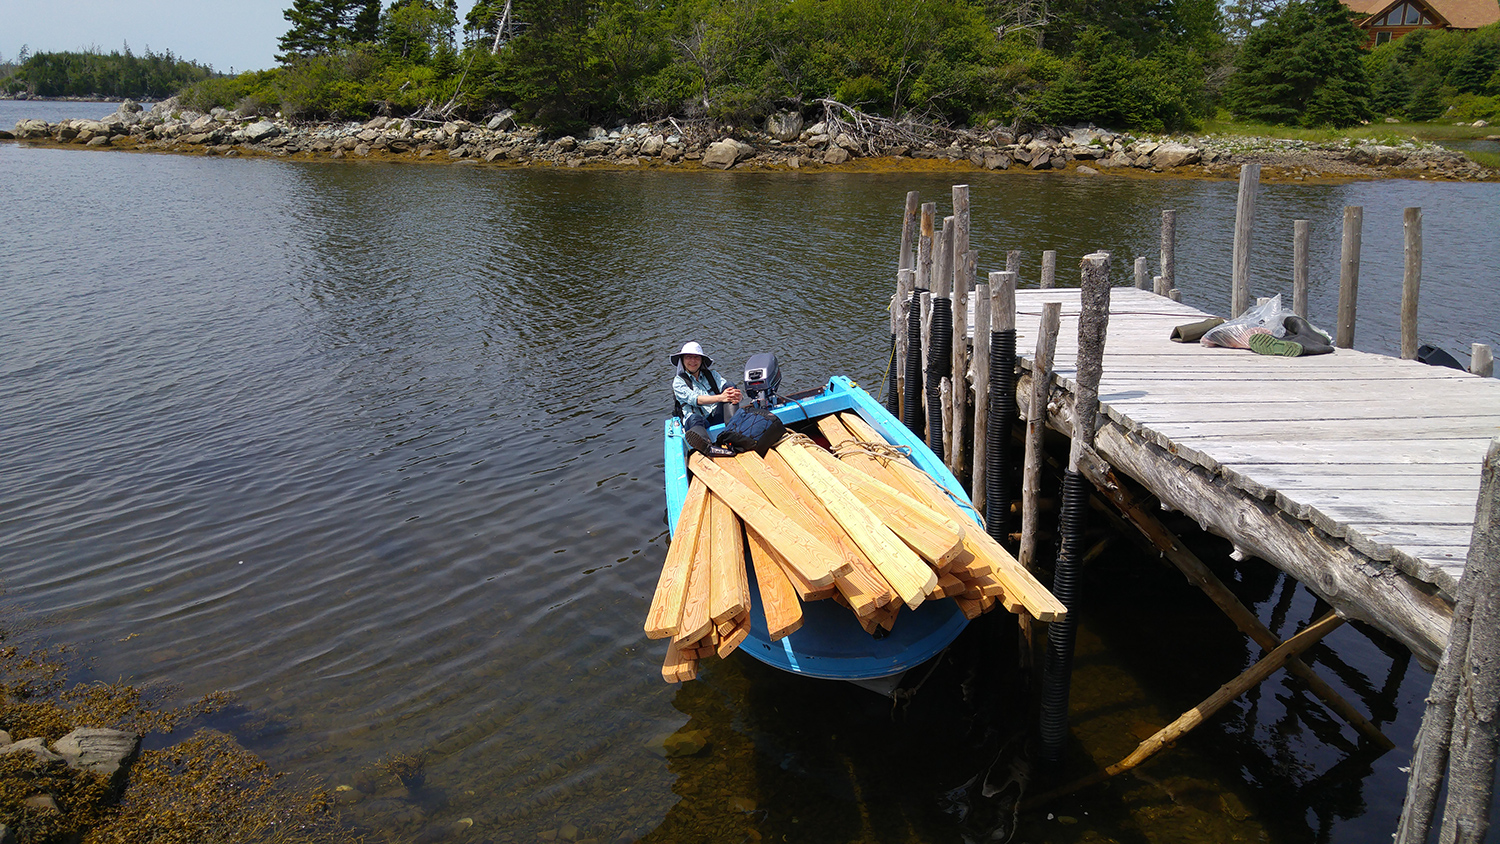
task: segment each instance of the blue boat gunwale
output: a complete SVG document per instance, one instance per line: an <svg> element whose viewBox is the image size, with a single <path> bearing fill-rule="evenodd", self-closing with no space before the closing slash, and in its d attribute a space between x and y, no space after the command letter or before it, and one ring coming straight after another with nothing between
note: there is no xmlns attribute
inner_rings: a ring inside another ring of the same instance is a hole
<svg viewBox="0 0 1500 844"><path fill-rule="evenodd" d="M768 635L752 570L751 632L739 648L758 660L790 672L824 679L867 680L893 676L923 663L945 649L969 623L954 600L928 600L915 610L903 610L890 634L880 639L867 635L850 612L832 601L803 602L804 626L796 632L773 642ZM958 481L928 447L868 393L844 376L833 376L815 396L787 401L772 411L788 425L839 411L854 410L891 444L907 449L913 462L946 489L976 525L982 523ZM671 418L664 423L664 473L669 531L674 535L688 489L687 447L679 419Z"/></svg>

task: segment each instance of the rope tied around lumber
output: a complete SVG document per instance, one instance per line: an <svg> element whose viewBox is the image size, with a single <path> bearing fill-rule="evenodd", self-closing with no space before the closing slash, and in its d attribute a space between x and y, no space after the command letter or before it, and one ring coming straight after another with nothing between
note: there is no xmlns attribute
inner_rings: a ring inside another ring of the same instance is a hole
<svg viewBox="0 0 1500 844"><path fill-rule="evenodd" d="M905 461L910 463L911 450L909 446L900 446L887 443L852 440L830 448L831 454L841 459L850 454L866 454L887 464L897 461ZM950 499L962 505L967 503L960 500L957 495L943 484L937 484L938 488ZM802 434L788 434L801 439L792 442L816 445L816 442Z"/></svg>

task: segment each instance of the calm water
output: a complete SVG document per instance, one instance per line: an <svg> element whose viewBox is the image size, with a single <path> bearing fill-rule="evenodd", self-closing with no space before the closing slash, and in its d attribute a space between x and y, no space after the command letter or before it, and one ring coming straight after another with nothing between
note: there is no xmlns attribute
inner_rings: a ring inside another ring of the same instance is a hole
<svg viewBox="0 0 1500 844"><path fill-rule="evenodd" d="M789 385L809 385L840 371L871 385L883 375L889 290L905 191L947 204L951 183L970 183L982 271L1024 249L1023 277L1035 284L1042 248L1057 248L1062 269L1093 249L1113 250L1122 284L1135 254L1153 255L1161 208L1178 209L1178 282L1190 304L1225 311L1235 183L1000 175L603 173L281 162L0 146L0 186L9 222L0 229L0 475L0 567L9 599L52 621L49 636L83 645L99 677L180 683L185 697L231 688L243 708L221 723L279 767L343 785L395 752L426 755L428 789L366 798L350 814L379 840L529 841L570 826L599 841L960 841L945 795L987 767L1017 728L1002 671L1010 630L1000 621L976 627L906 707L842 685L796 679L736 655L680 688L659 681L662 647L639 633L666 544L659 452L671 352L685 339L703 339L728 373L753 352L776 351ZM1278 677L1135 776L1022 818L1016 841L1376 841L1393 830L1428 675L1387 645L1346 626L1320 650L1324 676L1374 714L1403 749L1378 757L1353 748L1352 733ZM1262 188L1254 292L1289 294L1291 219L1314 221L1313 321L1332 327L1342 206L1365 206L1358 346L1377 352L1396 349L1403 206L1425 207L1424 338L1466 358L1469 342L1498 343L1500 186L1390 182ZM1090 575L1074 697L1074 765L1113 762L1256 657L1196 591L1119 538ZM1313 596L1254 565L1221 570L1283 635L1316 613ZM707 741L700 755L664 758L660 739L677 732ZM1204 554L1221 561L1228 550L1204 538Z"/></svg>

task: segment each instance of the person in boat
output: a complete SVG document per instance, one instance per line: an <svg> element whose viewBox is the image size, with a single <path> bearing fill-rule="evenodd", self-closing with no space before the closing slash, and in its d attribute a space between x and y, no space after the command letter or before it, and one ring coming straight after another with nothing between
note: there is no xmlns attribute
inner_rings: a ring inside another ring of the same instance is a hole
<svg viewBox="0 0 1500 844"><path fill-rule="evenodd" d="M708 436L707 429L710 425L725 423L729 417L725 407L737 406L742 399L741 391L712 369L713 361L695 340L684 343L680 351L670 356L670 361L678 368L673 380L673 394L688 444L705 456L709 456L715 447Z"/></svg>

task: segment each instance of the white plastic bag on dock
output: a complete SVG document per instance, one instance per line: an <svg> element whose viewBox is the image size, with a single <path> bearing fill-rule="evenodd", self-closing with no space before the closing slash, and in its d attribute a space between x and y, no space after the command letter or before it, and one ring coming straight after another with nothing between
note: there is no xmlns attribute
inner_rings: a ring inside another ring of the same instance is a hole
<svg viewBox="0 0 1500 844"><path fill-rule="evenodd" d="M1287 312L1283 311L1279 293L1265 302L1249 308L1238 317L1213 328L1201 338L1201 345L1242 349L1250 349L1248 341L1251 336L1258 333L1268 333L1280 339L1285 333L1284 320Z"/></svg>

